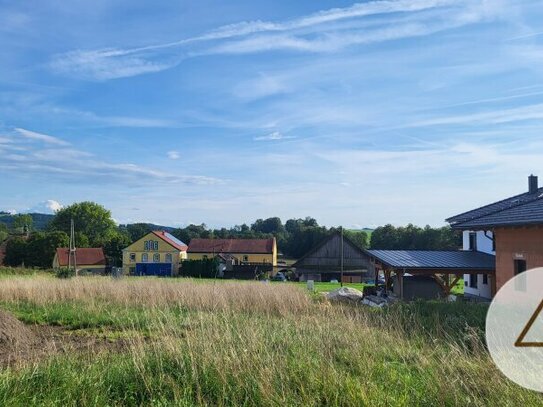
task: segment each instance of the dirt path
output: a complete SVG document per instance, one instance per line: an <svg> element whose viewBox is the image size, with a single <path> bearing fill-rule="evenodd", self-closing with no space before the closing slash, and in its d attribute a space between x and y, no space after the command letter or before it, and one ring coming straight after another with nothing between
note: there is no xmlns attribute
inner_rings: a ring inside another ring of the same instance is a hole
<svg viewBox="0 0 543 407"><path fill-rule="evenodd" d="M110 340L103 336L89 335L77 335L61 327L36 325L25 325L9 313L0 310L0 368L23 366L30 362L35 362L52 355L65 353L82 352L91 352L96 353L106 351L121 351L127 348L128 344L126 340Z"/></svg>

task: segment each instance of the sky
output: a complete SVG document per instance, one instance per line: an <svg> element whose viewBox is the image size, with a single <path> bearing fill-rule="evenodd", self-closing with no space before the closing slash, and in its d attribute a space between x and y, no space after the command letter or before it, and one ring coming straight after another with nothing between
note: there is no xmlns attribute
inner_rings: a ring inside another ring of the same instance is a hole
<svg viewBox="0 0 543 407"><path fill-rule="evenodd" d="M527 176L533 173L543 176L543 3L538 1L492 0L399 0L352 3L347 1L140 1L136 0L0 1L0 210L50 212L75 202L93 200L109 208L117 222L150 222L172 226L205 223L210 226L231 226L273 216L285 219L312 216L325 226L372 227L388 223L442 226L447 217L527 190Z"/></svg>

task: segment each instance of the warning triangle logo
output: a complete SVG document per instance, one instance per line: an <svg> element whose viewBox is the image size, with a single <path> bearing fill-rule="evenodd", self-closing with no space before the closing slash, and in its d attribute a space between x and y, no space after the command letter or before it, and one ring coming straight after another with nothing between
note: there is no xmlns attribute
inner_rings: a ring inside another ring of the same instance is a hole
<svg viewBox="0 0 543 407"><path fill-rule="evenodd" d="M525 339L526 336L539 316L543 310L543 299L531 317L519 336L515 342L514 347L543 347L543 341L537 342L526 342Z"/></svg>

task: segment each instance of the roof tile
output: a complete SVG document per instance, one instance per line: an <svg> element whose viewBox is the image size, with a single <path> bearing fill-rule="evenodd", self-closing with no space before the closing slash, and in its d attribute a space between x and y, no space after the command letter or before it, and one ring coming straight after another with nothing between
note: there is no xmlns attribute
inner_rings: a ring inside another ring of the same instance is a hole
<svg viewBox="0 0 543 407"><path fill-rule="evenodd" d="M87 265L106 265L106 259L102 248L77 248L76 251L76 257L77 265L83 266ZM56 252L60 266L68 266L69 260L69 248L57 248Z"/></svg>

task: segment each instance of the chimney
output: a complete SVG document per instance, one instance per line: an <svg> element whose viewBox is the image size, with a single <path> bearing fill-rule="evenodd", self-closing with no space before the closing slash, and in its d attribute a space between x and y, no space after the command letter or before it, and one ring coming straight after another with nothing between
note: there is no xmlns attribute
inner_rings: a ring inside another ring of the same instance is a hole
<svg viewBox="0 0 543 407"><path fill-rule="evenodd" d="M530 175L528 179L529 181L529 192L530 194L534 194L537 193L539 187L538 186L538 177L533 175Z"/></svg>

